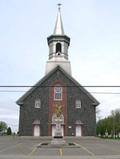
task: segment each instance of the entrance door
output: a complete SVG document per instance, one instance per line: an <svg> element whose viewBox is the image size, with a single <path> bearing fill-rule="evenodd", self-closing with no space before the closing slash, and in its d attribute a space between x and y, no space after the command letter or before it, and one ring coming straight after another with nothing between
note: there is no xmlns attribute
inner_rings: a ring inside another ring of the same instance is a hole
<svg viewBox="0 0 120 159"><path fill-rule="evenodd" d="M55 130L56 128L54 124L52 127L52 135L54 138L55 134ZM62 136L64 136L64 126L61 126Z"/></svg>
<svg viewBox="0 0 120 159"><path fill-rule="evenodd" d="M76 136L82 136L82 129L80 125L77 125L76 128Z"/></svg>
<svg viewBox="0 0 120 159"><path fill-rule="evenodd" d="M40 136L40 126L38 125L34 125L34 136Z"/></svg>

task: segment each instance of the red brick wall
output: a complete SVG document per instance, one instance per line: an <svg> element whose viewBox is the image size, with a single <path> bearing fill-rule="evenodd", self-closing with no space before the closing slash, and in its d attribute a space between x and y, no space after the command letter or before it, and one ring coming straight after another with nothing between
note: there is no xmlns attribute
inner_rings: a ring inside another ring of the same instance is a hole
<svg viewBox="0 0 120 159"><path fill-rule="evenodd" d="M62 107L64 118L64 135L67 135L67 88L66 88L64 83L61 81L57 81L59 80L55 81L52 83L51 82L51 87L49 89L49 116L48 120L49 118L48 124L49 122L48 129L48 135L51 136L52 134L52 129L51 131L52 123L52 116L54 112L55 114L55 110L56 104L59 105L63 106ZM62 88L62 100L56 101L58 100L54 100L54 87L57 86L65 86L63 87Z"/></svg>

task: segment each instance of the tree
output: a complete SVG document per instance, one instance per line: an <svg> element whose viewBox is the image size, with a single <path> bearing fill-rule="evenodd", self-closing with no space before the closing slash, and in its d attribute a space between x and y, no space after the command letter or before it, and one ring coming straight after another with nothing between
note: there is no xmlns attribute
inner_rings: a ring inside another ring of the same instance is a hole
<svg viewBox="0 0 120 159"><path fill-rule="evenodd" d="M115 109L117 110L112 110L111 115L113 120L113 124L114 134L116 134L120 132L120 109Z"/></svg>
<svg viewBox="0 0 120 159"><path fill-rule="evenodd" d="M12 133L11 128L9 126L7 129L7 135L11 135Z"/></svg>
<svg viewBox="0 0 120 159"><path fill-rule="evenodd" d="M110 115L106 118L102 119L97 122L97 128L96 126L97 130L96 128L97 134L101 134L102 136L106 134L104 133L107 132L108 134L113 136L114 138L114 136L119 134L120 132L120 109L116 109L115 111L114 109L111 113L111 115Z"/></svg>
<svg viewBox="0 0 120 159"><path fill-rule="evenodd" d="M3 134L7 131L7 124L5 122L1 121L0 122L0 133L4 133Z"/></svg>

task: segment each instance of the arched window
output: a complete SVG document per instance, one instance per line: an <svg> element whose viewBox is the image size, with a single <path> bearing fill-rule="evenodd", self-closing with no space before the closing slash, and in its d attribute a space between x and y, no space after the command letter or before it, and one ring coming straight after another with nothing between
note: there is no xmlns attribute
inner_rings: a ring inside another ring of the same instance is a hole
<svg viewBox="0 0 120 159"><path fill-rule="evenodd" d="M60 53L57 55L60 55L61 51L61 43L57 43L56 46L56 53Z"/></svg>

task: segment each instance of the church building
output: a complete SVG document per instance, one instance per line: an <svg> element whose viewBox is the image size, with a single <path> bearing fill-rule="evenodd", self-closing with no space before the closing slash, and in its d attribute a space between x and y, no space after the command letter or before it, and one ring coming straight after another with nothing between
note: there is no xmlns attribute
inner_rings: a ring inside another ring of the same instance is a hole
<svg viewBox="0 0 120 159"><path fill-rule="evenodd" d="M45 76L41 79L27 92L19 99L15 102L20 106L19 125L19 136L55 136L55 115L56 107L59 106L62 108L62 123L61 127L63 136L96 136L96 107L99 103L88 91L73 78L71 70L71 64L69 58L68 49L70 45L70 39L64 32L63 24L62 23L60 7L58 9L58 13L54 30L53 34L48 37L47 40L49 49L49 53L48 60L46 63Z"/></svg>

